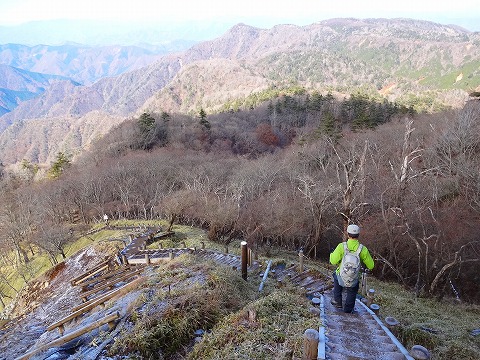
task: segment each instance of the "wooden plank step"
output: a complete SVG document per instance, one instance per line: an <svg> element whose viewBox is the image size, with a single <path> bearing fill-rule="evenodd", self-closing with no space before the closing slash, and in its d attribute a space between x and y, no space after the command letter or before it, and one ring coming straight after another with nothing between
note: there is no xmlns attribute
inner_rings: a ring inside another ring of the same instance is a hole
<svg viewBox="0 0 480 360"><path fill-rule="evenodd" d="M99 305L103 304L107 301L116 296L122 295L140 285L146 280L142 277L140 277L135 280L98 298L83 304L79 307L74 308L73 312L69 315L61 319L47 327L47 332L58 328L61 335L63 335L64 329L64 324L78 317L84 313L94 308Z"/></svg>
<svg viewBox="0 0 480 360"><path fill-rule="evenodd" d="M138 270L131 271L127 273L121 274L119 276L112 279L106 282L107 283L100 284L93 289L84 293L81 294L81 297L84 302L86 302L89 296L99 292L108 288L113 288L116 284L120 282L128 279L143 272L144 269L136 269Z"/></svg>
<svg viewBox="0 0 480 360"><path fill-rule="evenodd" d="M82 291L86 291L89 286L118 275L125 272L130 270L130 267L126 266L124 266L108 272L102 275L95 277L90 280L83 282L82 283Z"/></svg>
<svg viewBox="0 0 480 360"><path fill-rule="evenodd" d="M95 321L95 322L85 326L55 340L32 350L17 358L14 360L23 360L28 359L34 355L40 352L47 350L51 348L60 346L96 328L100 327L105 324L109 324L109 328L113 328L115 319L116 321L120 316L118 311L103 317L105 318Z"/></svg>
<svg viewBox="0 0 480 360"><path fill-rule="evenodd" d="M109 268L111 259L108 259L95 266L91 269L85 272L71 280L71 286L75 286L84 281L90 278L100 272L104 270Z"/></svg>

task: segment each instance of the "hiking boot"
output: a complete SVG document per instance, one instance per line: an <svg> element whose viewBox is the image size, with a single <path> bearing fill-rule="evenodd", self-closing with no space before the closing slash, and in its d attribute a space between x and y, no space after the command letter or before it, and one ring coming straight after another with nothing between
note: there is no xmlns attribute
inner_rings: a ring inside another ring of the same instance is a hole
<svg viewBox="0 0 480 360"><path fill-rule="evenodd" d="M335 300L331 300L331 304L335 307L337 308L341 308L343 307L341 303L336 302Z"/></svg>

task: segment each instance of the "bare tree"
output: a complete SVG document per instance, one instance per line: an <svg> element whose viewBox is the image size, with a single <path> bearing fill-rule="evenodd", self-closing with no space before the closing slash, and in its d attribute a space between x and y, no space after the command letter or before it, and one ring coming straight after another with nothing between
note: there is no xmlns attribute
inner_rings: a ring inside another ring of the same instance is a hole
<svg viewBox="0 0 480 360"><path fill-rule="evenodd" d="M342 202L343 208L339 211L344 218L345 226L360 216L360 214L356 214L364 204L364 199L365 167L366 155L368 147L368 142L365 142L361 148L353 142L349 148L337 145L330 139L330 144L337 159L336 164L336 175L337 181L342 190Z"/></svg>
<svg viewBox="0 0 480 360"><path fill-rule="evenodd" d="M65 248L71 242L73 233L68 226L61 224L50 224L47 222L38 226L35 236L35 244L45 251L46 251L53 266L58 263L57 256L59 254L64 261L66 259Z"/></svg>
<svg viewBox="0 0 480 360"><path fill-rule="evenodd" d="M2 197L2 201L0 205L0 235L4 241L10 245L12 250L16 252L17 256L17 265L26 264L30 261L25 247L28 247L28 239L35 225L35 214L33 210L33 198L31 192L21 188L13 192L4 193Z"/></svg>
<svg viewBox="0 0 480 360"><path fill-rule="evenodd" d="M466 198L470 200L470 204L476 211L480 211L480 163L479 159L480 147L480 104L477 102L469 102L458 114L451 122L448 122L448 126L439 138L435 147L435 157L434 161L438 161L438 166L442 176L448 179L447 187L444 188L444 192L449 192L453 197L456 194L463 194Z"/></svg>

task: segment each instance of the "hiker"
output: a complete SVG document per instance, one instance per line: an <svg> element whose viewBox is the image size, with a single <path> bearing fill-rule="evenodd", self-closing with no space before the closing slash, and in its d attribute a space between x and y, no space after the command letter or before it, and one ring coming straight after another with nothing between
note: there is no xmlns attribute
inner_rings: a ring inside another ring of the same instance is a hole
<svg viewBox="0 0 480 360"><path fill-rule="evenodd" d="M338 308L343 308L344 313L352 313L354 310L355 299L359 288L360 262L364 264L368 270L372 270L374 266L374 262L367 248L361 244L358 239L360 231L359 226L352 224L347 227L348 240L338 244L334 251L330 255L330 263L334 265L339 265L333 275L334 284L332 304ZM342 293L345 288L346 294L345 305L342 307Z"/></svg>

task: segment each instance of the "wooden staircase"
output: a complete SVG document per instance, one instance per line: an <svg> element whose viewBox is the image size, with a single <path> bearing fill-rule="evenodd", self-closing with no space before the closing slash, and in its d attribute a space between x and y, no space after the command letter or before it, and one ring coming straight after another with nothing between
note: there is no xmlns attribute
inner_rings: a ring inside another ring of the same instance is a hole
<svg viewBox="0 0 480 360"><path fill-rule="evenodd" d="M323 273L307 270L300 273L296 273L296 267L292 266L285 269L275 269L273 277L279 282L285 282L289 281L295 286L302 288L315 306L319 306L320 318L319 332L320 336L317 359L346 360L413 360L408 352L393 334L383 323L381 319L358 298L356 302L354 314L344 313L342 309L337 309L330 303L331 299L330 291L333 286L331 278L327 272Z"/></svg>

